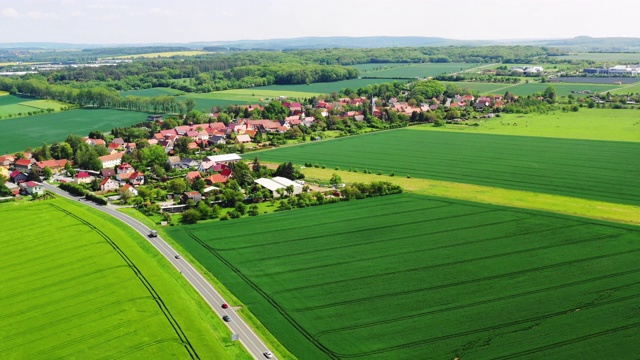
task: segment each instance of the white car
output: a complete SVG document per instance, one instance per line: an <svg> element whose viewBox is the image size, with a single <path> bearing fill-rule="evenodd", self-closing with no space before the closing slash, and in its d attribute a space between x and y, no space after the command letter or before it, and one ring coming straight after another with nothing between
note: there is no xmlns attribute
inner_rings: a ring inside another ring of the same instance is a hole
<svg viewBox="0 0 640 360"><path fill-rule="evenodd" d="M273 354L269 351L264 352L263 354L267 359L271 359L273 358Z"/></svg>

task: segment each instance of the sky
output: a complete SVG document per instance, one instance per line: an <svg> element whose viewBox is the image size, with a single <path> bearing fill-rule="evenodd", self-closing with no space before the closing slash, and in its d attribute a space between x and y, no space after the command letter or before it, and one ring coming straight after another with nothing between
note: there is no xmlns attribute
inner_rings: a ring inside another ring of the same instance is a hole
<svg viewBox="0 0 640 360"><path fill-rule="evenodd" d="M0 0L0 43L21 42L58 42L88 44L118 44L221 41L306 37L343 36L423 36L467 40L566 38L583 35L598 37L640 37L640 28L637 24L640 13L640 0L619 0L608 2L589 0L381 0L154 0Z"/></svg>

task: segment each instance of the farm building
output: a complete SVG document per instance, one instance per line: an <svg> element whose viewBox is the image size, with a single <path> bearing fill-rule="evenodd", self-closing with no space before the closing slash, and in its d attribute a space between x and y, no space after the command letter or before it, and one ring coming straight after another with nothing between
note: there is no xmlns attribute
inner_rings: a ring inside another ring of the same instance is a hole
<svg viewBox="0 0 640 360"><path fill-rule="evenodd" d="M293 195L301 194L303 186L302 185L283 177L275 177L271 179L261 178L254 181L254 182L271 191L274 197L279 197L278 189L283 189L284 191L287 187L292 186L293 188Z"/></svg>
<svg viewBox="0 0 640 360"><path fill-rule="evenodd" d="M224 154L220 155L208 156L206 159L217 164L223 164L228 165L228 164L237 162L242 160L242 158L238 155L234 153L230 154Z"/></svg>

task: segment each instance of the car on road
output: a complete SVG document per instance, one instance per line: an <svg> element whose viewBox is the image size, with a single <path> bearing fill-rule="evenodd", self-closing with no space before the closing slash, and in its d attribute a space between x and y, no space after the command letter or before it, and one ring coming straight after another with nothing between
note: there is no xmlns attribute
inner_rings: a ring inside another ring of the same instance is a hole
<svg viewBox="0 0 640 360"><path fill-rule="evenodd" d="M271 359L273 358L273 354L269 351L264 352L263 354L267 359Z"/></svg>
<svg viewBox="0 0 640 360"><path fill-rule="evenodd" d="M174 257L176 258L174 259L179 259L182 257L178 254L177 253Z"/></svg>
<svg viewBox="0 0 640 360"><path fill-rule="evenodd" d="M225 315L221 318L226 322L230 322L231 320L231 318L227 315Z"/></svg>
<svg viewBox="0 0 640 360"><path fill-rule="evenodd" d="M220 306L224 309L230 308L228 307L230 306L226 303L224 303Z"/></svg>
<svg viewBox="0 0 640 360"><path fill-rule="evenodd" d="M157 230L151 230L149 234L147 235L150 237L157 237L158 235L158 234Z"/></svg>

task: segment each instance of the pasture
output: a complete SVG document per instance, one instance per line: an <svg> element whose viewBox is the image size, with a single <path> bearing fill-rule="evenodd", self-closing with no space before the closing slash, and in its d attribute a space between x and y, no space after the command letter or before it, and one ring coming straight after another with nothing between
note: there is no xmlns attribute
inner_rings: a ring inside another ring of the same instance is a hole
<svg viewBox="0 0 640 360"><path fill-rule="evenodd" d="M0 298L0 350L4 358L87 358L118 357L168 359L193 359L209 357L234 359L238 357L248 358L241 348L227 340L229 334L219 320L205 311L206 306L170 265L152 250L150 245L138 234L118 222L84 206L65 199L0 205L0 216L9 226L0 227L0 243L4 255L0 277L4 286ZM214 320L220 324L214 329L211 324Z"/></svg>
<svg viewBox="0 0 640 360"><path fill-rule="evenodd" d="M430 125L422 125L409 128L419 130L450 131L459 131L467 133L478 133L512 135L581 139L636 142L640 142L640 122L638 110L594 109L583 108L576 112L564 112L558 111L548 114L502 114L499 118L473 120L469 122L478 123L478 126L472 126L449 124L437 128Z"/></svg>
<svg viewBox="0 0 640 360"><path fill-rule="evenodd" d="M463 71L477 67L477 64L463 63L422 63L418 64L403 64L403 66L398 66L383 68L381 69L371 68L366 71L361 73L361 76L369 78L394 78L405 79L424 78L432 76L440 75Z"/></svg>
<svg viewBox="0 0 640 360"><path fill-rule="evenodd" d="M472 359L529 357L538 358L621 358L640 351L640 343L636 340L640 302L639 266L635 260L640 250L640 228L488 205L415 195L404 194L303 209L231 221L168 229L172 237L230 289L292 353L300 358L437 359L468 358Z"/></svg>
<svg viewBox="0 0 640 360"><path fill-rule="evenodd" d="M373 173L381 173L478 185L559 195L640 206L640 164L637 160L640 156L640 143L605 141L483 134L477 134L399 129L280 148L256 153L261 160L280 163L288 161L298 164L310 163L324 165L330 168L369 170Z"/></svg>
<svg viewBox="0 0 640 360"><path fill-rule="evenodd" d="M624 64L633 63L640 63L640 53L603 53L595 52L593 53L577 53L568 55L560 56L554 56L554 59L569 60L589 60L605 62L619 62Z"/></svg>
<svg viewBox="0 0 640 360"><path fill-rule="evenodd" d="M120 92L120 96L137 96L144 97L165 96L171 96L183 94L185 93L176 89L168 88L157 87L155 88L143 89L137 90L133 90Z"/></svg>
<svg viewBox="0 0 640 360"><path fill-rule="evenodd" d="M127 111L100 109L79 109L48 114L44 114L27 117L0 120L0 154L11 152L21 151L28 147L36 147L41 146L43 142L50 143L63 140L71 133L85 137L91 130L109 131L115 127L130 125L145 121L146 113Z"/></svg>

